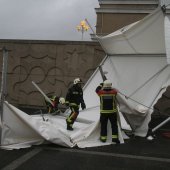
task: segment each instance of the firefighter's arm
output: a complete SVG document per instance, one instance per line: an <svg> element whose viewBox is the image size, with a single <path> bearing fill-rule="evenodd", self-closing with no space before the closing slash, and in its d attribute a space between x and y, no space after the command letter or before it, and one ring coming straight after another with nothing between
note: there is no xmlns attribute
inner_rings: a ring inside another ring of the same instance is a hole
<svg viewBox="0 0 170 170"><path fill-rule="evenodd" d="M81 106L82 110L86 109L86 104L83 102L82 101Z"/></svg>
<svg viewBox="0 0 170 170"><path fill-rule="evenodd" d="M69 102L71 97L71 90L69 89L66 95L65 105L68 106L69 106Z"/></svg>
<svg viewBox="0 0 170 170"><path fill-rule="evenodd" d="M97 90L95 90L98 95L98 92L102 89L103 85L103 83L99 83L101 84L95 89Z"/></svg>
<svg viewBox="0 0 170 170"><path fill-rule="evenodd" d="M83 93L82 91L81 99L80 103L81 101L81 106L82 110L86 109L86 105L84 101L83 94Z"/></svg>

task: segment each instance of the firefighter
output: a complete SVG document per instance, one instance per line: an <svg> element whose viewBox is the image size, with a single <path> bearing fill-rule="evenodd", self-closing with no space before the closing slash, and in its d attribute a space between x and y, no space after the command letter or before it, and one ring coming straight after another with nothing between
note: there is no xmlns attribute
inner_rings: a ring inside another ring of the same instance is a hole
<svg viewBox="0 0 170 170"><path fill-rule="evenodd" d="M53 115L59 114L60 112L59 108L58 107L59 104L63 104L61 105L65 104L65 99L63 97L59 97L54 95L48 95L48 97L51 101L53 104L53 105L48 101L45 99L45 101L48 113L52 114Z"/></svg>
<svg viewBox="0 0 170 170"><path fill-rule="evenodd" d="M83 82L82 81L80 78L76 78L73 83L73 84L68 90L68 91L66 95L66 105L70 107L71 112L69 116L66 118L67 130L73 130L73 127L72 127L79 113L80 103L81 105L81 107L83 111L86 107L83 97L83 91L81 86Z"/></svg>
<svg viewBox="0 0 170 170"><path fill-rule="evenodd" d="M117 94L117 90L113 88L112 89L112 84L109 80L105 80L104 82L99 85L96 89L96 92L100 98L100 122L101 126L100 137L101 142L106 142L107 138L107 128L108 118L111 124L112 132L112 142L117 143L117 144L120 143L118 138L118 134L117 117L117 112L118 112L116 96Z"/></svg>

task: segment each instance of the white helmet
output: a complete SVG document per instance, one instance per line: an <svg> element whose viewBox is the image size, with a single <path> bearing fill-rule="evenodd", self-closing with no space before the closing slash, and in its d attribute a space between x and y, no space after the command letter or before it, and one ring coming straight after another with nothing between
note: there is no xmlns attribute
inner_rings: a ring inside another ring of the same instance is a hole
<svg viewBox="0 0 170 170"><path fill-rule="evenodd" d="M103 83L103 88L111 88L112 87L112 83L108 80L105 80Z"/></svg>
<svg viewBox="0 0 170 170"><path fill-rule="evenodd" d="M74 84L83 83L81 79L80 78L76 78L75 80L74 78Z"/></svg>
<svg viewBox="0 0 170 170"><path fill-rule="evenodd" d="M62 97L59 98L59 103L62 104L66 103L65 102L65 99Z"/></svg>

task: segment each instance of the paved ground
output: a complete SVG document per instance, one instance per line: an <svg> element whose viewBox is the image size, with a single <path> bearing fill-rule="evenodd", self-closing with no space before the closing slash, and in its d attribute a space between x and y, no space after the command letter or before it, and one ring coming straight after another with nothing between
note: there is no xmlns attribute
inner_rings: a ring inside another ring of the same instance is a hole
<svg viewBox="0 0 170 170"><path fill-rule="evenodd" d="M151 142L148 141L144 138L137 137L133 137L125 142L125 144L117 145L113 144L108 146L88 148L83 149L77 148L66 148L58 146L53 144L34 146L30 148L25 149L13 150L10 151L6 150L0 150L0 169L3 170L34 170L32 169L41 170L96 170L94 169L101 170L145 170L149 169L160 170L169 170L170 164L170 149L169 145L170 143L170 139L162 137L160 131L155 141Z"/></svg>
<svg viewBox="0 0 170 170"><path fill-rule="evenodd" d="M26 149L12 150L11 151L5 150L0 150L0 169L3 170L60 170L152 170L150 169L159 170L170 170L170 138L166 138L162 136L162 132L168 131L170 130L169 126L170 122L167 125L162 127L156 134L157 138L152 142L148 141L144 138L136 137L132 137L128 140L125 141L125 144L117 145L113 144L108 146L87 148L83 149L77 148L66 148L52 144L35 146ZM157 119L153 123L158 124Z"/></svg>

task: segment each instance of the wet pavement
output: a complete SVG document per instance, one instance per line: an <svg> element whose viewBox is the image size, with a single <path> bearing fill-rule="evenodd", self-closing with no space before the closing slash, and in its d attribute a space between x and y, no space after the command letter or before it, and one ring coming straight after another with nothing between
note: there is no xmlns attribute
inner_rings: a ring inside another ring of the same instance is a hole
<svg viewBox="0 0 170 170"><path fill-rule="evenodd" d="M113 144L108 146L96 147L87 148L81 149L76 147L74 148L67 148L52 144L47 144L35 146L28 148L16 150L0 150L0 170L34 170L32 169L40 170L56 170L54 169L63 170L96 170L94 169L103 170L144 170L148 169L161 170L170 170L170 149L169 145L170 143L170 139L162 136L162 131L158 131L156 139L153 141L148 141L144 138L138 137L132 137L124 142L126 143L117 145Z"/></svg>
<svg viewBox="0 0 170 170"><path fill-rule="evenodd" d="M125 144L120 144L118 145L114 144L106 146L95 147L87 148L82 149L77 147L71 148L67 148L63 147L53 144L45 144L22 149L14 150L4 150L0 149L0 169L3 170L61 170L152 170L150 169L159 170L170 170L170 138L165 138L162 134L170 131L170 122L164 126L159 129L156 133L156 137L154 141L149 141L144 138L133 136L129 139L125 141ZM153 127L158 123L158 119L153 119ZM159 121L163 121L160 118Z"/></svg>

